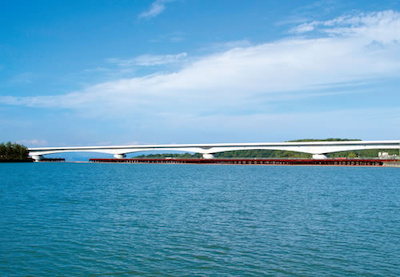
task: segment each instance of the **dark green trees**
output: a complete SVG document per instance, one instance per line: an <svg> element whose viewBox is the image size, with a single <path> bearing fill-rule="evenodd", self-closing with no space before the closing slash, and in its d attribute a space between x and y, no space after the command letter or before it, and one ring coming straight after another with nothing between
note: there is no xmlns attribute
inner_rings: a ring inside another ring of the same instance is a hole
<svg viewBox="0 0 400 277"><path fill-rule="evenodd" d="M8 142L6 143L0 143L0 161L22 161L27 159L28 157L28 150L25 146L15 143Z"/></svg>

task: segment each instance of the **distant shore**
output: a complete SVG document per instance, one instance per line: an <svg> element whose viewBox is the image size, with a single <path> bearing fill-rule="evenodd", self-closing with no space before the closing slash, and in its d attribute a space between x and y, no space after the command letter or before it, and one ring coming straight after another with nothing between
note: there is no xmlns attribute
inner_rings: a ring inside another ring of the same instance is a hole
<svg viewBox="0 0 400 277"><path fill-rule="evenodd" d="M34 161L33 159L26 159L22 160L0 160L0 163L30 163Z"/></svg>

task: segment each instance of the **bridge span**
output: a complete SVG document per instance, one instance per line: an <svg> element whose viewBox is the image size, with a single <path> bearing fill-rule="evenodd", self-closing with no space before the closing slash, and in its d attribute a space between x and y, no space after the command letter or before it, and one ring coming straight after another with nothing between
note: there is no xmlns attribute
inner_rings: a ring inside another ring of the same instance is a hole
<svg viewBox="0 0 400 277"><path fill-rule="evenodd" d="M279 150L299 152L312 154L314 159L326 159L325 154L337 152L356 150L379 149L400 149L400 140L384 140L380 141L324 141L302 142L284 142L262 143L228 143L206 144L175 144L153 145L135 145L113 146L92 146L70 147L54 147L28 148L29 154L35 161L39 161L45 155L57 153L74 152L94 152L112 154L116 158L125 158L128 153L151 151L178 151L199 153L203 154L203 158L208 159L212 159L214 153L239 150Z"/></svg>

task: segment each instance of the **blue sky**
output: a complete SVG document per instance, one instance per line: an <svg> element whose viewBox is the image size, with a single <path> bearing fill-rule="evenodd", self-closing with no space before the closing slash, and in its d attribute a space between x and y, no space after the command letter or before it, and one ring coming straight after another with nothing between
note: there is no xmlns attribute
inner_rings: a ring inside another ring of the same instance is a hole
<svg viewBox="0 0 400 277"><path fill-rule="evenodd" d="M30 146L99 145L240 142L264 142L283 141L302 138L325 138L329 137L358 138L366 140L400 139L400 0L361 1L341 0L310 1L268 0L140 0L30 1L1 1L0 18L0 126L1 141L15 141Z"/></svg>

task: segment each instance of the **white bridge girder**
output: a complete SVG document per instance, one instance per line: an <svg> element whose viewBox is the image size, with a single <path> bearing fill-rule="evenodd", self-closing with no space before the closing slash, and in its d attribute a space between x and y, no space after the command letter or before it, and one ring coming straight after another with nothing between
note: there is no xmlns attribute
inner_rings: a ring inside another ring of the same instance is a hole
<svg viewBox="0 0 400 277"><path fill-rule="evenodd" d="M201 153L204 158L213 158L212 154L226 151L263 149L264 150L279 150L299 152L312 154L314 158L325 158L324 154L338 152L356 150L379 149L400 149L400 140L388 140L386 141L330 141L308 142L292 142L270 143L248 143L192 144L155 145L139 145L117 146L94 146L72 147L57 147L35 148L29 148L29 153L35 160L39 160L44 155L57 153L74 152L93 152L111 154L116 158L124 158L126 154L130 153L152 151L179 151Z"/></svg>

